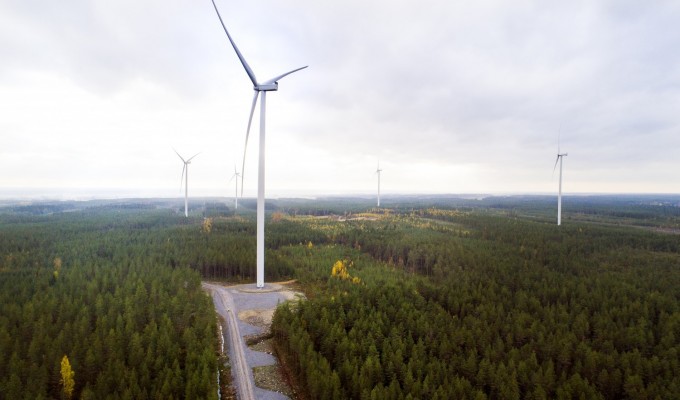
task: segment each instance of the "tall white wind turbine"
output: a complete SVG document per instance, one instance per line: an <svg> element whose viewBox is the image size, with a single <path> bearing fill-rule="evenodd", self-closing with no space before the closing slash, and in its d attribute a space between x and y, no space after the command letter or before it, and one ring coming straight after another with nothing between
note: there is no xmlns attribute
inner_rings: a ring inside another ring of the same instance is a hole
<svg viewBox="0 0 680 400"><path fill-rule="evenodd" d="M221 24L231 44L247 74L253 84L254 94L247 128L241 177L242 181L241 190L243 193L243 183L246 151L250 128L254 112L258 97L261 94L259 153L258 180L257 223L257 288L264 288L264 220L265 216L264 197L265 165L264 152L265 154L265 126L266 104L266 93L269 91L278 91L278 81L288 75L308 67L305 66L295 69L263 82L258 81L254 73L239 50L228 31L216 5L214 0L211 0Z"/></svg>
<svg viewBox="0 0 680 400"><path fill-rule="evenodd" d="M237 170L235 164L234 169L234 173L231 178L229 182L232 180L236 181L235 182L235 195L234 199L235 203L234 204L236 210L238 206L238 200L237 202L238 196L238 180L241 175Z"/></svg>
<svg viewBox="0 0 680 400"><path fill-rule="evenodd" d="M568 153L560 153L560 141L558 135L558 149L556 161L553 171L553 175L559 161L560 168L559 173L559 181L558 202L557 225L560 226L561 224L561 219L562 197L562 162L564 156L568 156Z"/></svg>
<svg viewBox="0 0 680 400"><path fill-rule="evenodd" d="M378 164L376 171L377 176L378 180L377 202L377 207L380 207L380 178L382 170L379 166L379 161Z"/></svg>
<svg viewBox="0 0 680 400"><path fill-rule="evenodd" d="M185 217L188 217L188 166L193 158L197 156L199 153L196 154L190 158L186 160L175 150L173 149L178 156L182 161L184 165L183 166L182 175L180 181L180 192L182 187L182 182L184 179L185 197Z"/></svg>

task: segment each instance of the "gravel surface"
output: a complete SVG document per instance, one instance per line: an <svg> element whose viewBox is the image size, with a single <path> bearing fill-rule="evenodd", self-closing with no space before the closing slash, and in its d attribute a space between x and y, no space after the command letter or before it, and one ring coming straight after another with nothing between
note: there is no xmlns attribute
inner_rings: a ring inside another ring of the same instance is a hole
<svg viewBox="0 0 680 400"><path fill-rule="evenodd" d="M256 386L254 390L257 399L266 400L290 400L290 398L283 394L260 388Z"/></svg>
<svg viewBox="0 0 680 400"><path fill-rule="evenodd" d="M272 355L263 352L255 351L249 348L245 352L246 359L250 367L253 368L263 366L276 364L277 362L276 358Z"/></svg>
<svg viewBox="0 0 680 400"><path fill-rule="evenodd" d="M255 284L227 286L227 291L232 297L235 314L239 316L237 322L241 336L247 336L263 334L269 329L271 314L265 311L275 309L277 305L295 297L293 293L286 288L274 283L267 283L263 289L258 289ZM244 352L246 363L250 369L274 364L278 362L273 355L258 351L245 347ZM279 400L290 399L286 395L254 386L254 394L257 399L270 400ZM242 320L241 316L247 316L246 319L257 325L250 324ZM255 310L258 316L251 315ZM217 312L221 311L217 306Z"/></svg>

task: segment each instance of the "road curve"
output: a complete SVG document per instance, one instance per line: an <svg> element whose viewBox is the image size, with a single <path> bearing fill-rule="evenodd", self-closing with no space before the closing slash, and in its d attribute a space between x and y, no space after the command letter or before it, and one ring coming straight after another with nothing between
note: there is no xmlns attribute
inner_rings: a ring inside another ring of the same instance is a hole
<svg viewBox="0 0 680 400"><path fill-rule="evenodd" d="M254 387L252 371L249 369L244 352L245 345L241 336L236 316L234 312L235 308L232 296L225 287L203 282L203 287L211 292L217 311L222 315L226 322L228 331L230 352L230 360L235 381L235 386L240 400L255 400Z"/></svg>

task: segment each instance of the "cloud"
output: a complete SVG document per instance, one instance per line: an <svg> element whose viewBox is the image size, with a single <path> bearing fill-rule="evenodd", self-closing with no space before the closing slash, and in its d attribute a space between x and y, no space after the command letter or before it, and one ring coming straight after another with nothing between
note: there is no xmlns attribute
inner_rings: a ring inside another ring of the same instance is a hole
<svg viewBox="0 0 680 400"><path fill-rule="evenodd" d="M680 79L680 55L674 50L680 38L680 8L673 2L571 2L433 1L426 4L382 0L321 3L307 0L239 2L216 0L230 31L258 77L263 79L309 63L310 68L280 80L280 91L267 96L267 135L268 188L279 193L353 192L374 190L372 171L378 159L385 165L386 192L457 192L529 192L554 190L551 175L561 125L561 147L570 154L565 162L565 177L573 179L570 191L677 191L679 180L668 171L678 170ZM14 171L11 178L0 178L0 187L41 186L47 179L55 186L98 186L110 181L112 187L164 187L159 193L170 195L175 183L171 145L205 152L195 166L196 187L208 194L230 193L225 186L234 164L240 164L252 88L218 22L210 1L190 2L184 0L140 2L71 1L65 4L34 0L0 3L0 128L9 146L0 151L0 167ZM246 193L254 194L257 151L253 140L246 156ZM40 166L43 158L72 172ZM87 174L75 167L76 161L89 167Z"/></svg>

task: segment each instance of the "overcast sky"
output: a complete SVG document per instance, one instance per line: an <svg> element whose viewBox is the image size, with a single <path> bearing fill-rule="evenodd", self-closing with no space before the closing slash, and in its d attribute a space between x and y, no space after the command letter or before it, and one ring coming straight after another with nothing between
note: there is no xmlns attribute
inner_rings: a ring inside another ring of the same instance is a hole
<svg viewBox="0 0 680 400"><path fill-rule="evenodd" d="M380 161L383 193L545 193L557 191L558 173L553 174L561 125L565 193L620 192L679 193L680 185L680 1L584 1L354 0L332 1L216 0L229 31L260 81L306 64L310 67L280 80L279 91L267 95L266 187L268 196L309 196L329 194L371 194L377 189L376 166ZM65 2L41 0L0 0L0 196L179 196L182 164L172 147L187 157L200 152L189 167L189 195L232 196L234 164L240 169L253 88L220 25L210 0L72 0ZM245 196L256 195L258 124L253 125L245 166Z"/></svg>

